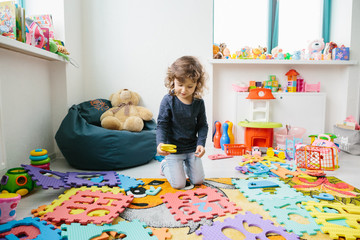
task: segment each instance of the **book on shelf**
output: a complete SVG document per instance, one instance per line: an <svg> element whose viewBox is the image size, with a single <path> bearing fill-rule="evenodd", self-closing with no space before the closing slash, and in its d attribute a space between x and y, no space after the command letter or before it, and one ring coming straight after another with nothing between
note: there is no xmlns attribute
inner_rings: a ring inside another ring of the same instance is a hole
<svg viewBox="0 0 360 240"><path fill-rule="evenodd" d="M2 1L4 2L0 2L0 35L8 37L12 39L16 39L17 35L16 34L16 9L15 2L13 1Z"/></svg>
<svg viewBox="0 0 360 240"><path fill-rule="evenodd" d="M53 23L52 16L51 14L38 14L40 15L35 15L27 16L36 22L41 28L47 28L49 31L49 38L53 39L55 38L54 33L54 27Z"/></svg>

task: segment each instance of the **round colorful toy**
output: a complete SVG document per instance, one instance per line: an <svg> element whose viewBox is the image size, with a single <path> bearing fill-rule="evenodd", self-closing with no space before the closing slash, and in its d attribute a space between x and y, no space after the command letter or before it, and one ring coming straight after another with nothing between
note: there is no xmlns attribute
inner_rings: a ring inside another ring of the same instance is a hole
<svg viewBox="0 0 360 240"><path fill-rule="evenodd" d="M15 193L1 193L0 196L0 224L1 224L14 220L16 216L16 208L21 198L21 197L19 194Z"/></svg>
<svg viewBox="0 0 360 240"><path fill-rule="evenodd" d="M35 167L38 167L43 169L50 170L50 159L47 154L48 153L46 149L35 149L30 152L29 160L30 158L31 162L31 165Z"/></svg>
<svg viewBox="0 0 360 240"><path fill-rule="evenodd" d="M1 178L1 189L2 193L16 193L22 195L20 196L24 196L33 190L35 186L35 183L31 178L25 169L21 167L17 168L15 168L9 169L5 175Z"/></svg>

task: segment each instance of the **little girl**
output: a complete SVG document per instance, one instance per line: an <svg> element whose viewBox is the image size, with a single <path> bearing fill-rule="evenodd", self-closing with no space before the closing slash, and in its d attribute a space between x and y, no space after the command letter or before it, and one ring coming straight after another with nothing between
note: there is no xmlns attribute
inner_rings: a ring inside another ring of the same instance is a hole
<svg viewBox="0 0 360 240"><path fill-rule="evenodd" d="M169 91L162 100L157 121L157 153L166 157L161 163L161 170L173 188L180 189L186 187L186 173L192 184L201 184L204 180L204 173L201 158L205 153L205 146L208 129L204 102L201 98L203 92L206 74L202 66L196 57L188 56L183 56L175 61L168 69L165 84ZM177 152L172 154L161 149L162 144L173 144L177 146Z"/></svg>

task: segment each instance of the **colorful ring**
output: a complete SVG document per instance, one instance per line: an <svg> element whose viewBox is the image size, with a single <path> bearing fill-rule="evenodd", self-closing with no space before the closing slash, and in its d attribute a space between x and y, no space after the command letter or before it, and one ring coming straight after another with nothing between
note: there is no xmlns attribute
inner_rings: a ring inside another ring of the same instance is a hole
<svg viewBox="0 0 360 240"><path fill-rule="evenodd" d="M46 170L50 170L50 163L46 163L48 164L38 165L31 165L31 166L40 168Z"/></svg>
<svg viewBox="0 0 360 240"><path fill-rule="evenodd" d="M46 164L50 162L50 158L46 158L48 159L37 161L30 161L32 165L41 165Z"/></svg>
<svg viewBox="0 0 360 240"><path fill-rule="evenodd" d="M30 155L35 156L40 156L44 155L48 153L46 149L35 149L31 151L30 154Z"/></svg>
<svg viewBox="0 0 360 240"><path fill-rule="evenodd" d="M45 155L39 156L34 156L30 155L29 158L30 160L37 161L44 160L48 158L48 156L46 153Z"/></svg>

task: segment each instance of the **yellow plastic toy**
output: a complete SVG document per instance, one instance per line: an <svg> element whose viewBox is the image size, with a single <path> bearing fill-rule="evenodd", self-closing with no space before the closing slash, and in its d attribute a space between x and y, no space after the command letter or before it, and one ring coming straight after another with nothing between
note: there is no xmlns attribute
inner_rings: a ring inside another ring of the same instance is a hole
<svg viewBox="0 0 360 240"><path fill-rule="evenodd" d="M284 159L286 158L285 152L283 151L275 150L271 147L270 146L267 150L266 154L268 155L266 156L273 157L276 155L279 158L283 160Z"/></svg>
<svg viewBox="0 0 360 240"><path fill-rule="evenodd" d="M164 151L172 153L176 153L177 152L176 147L177 149L177 146L172 144L162 144L161 146L161 150Z"/></svg>

